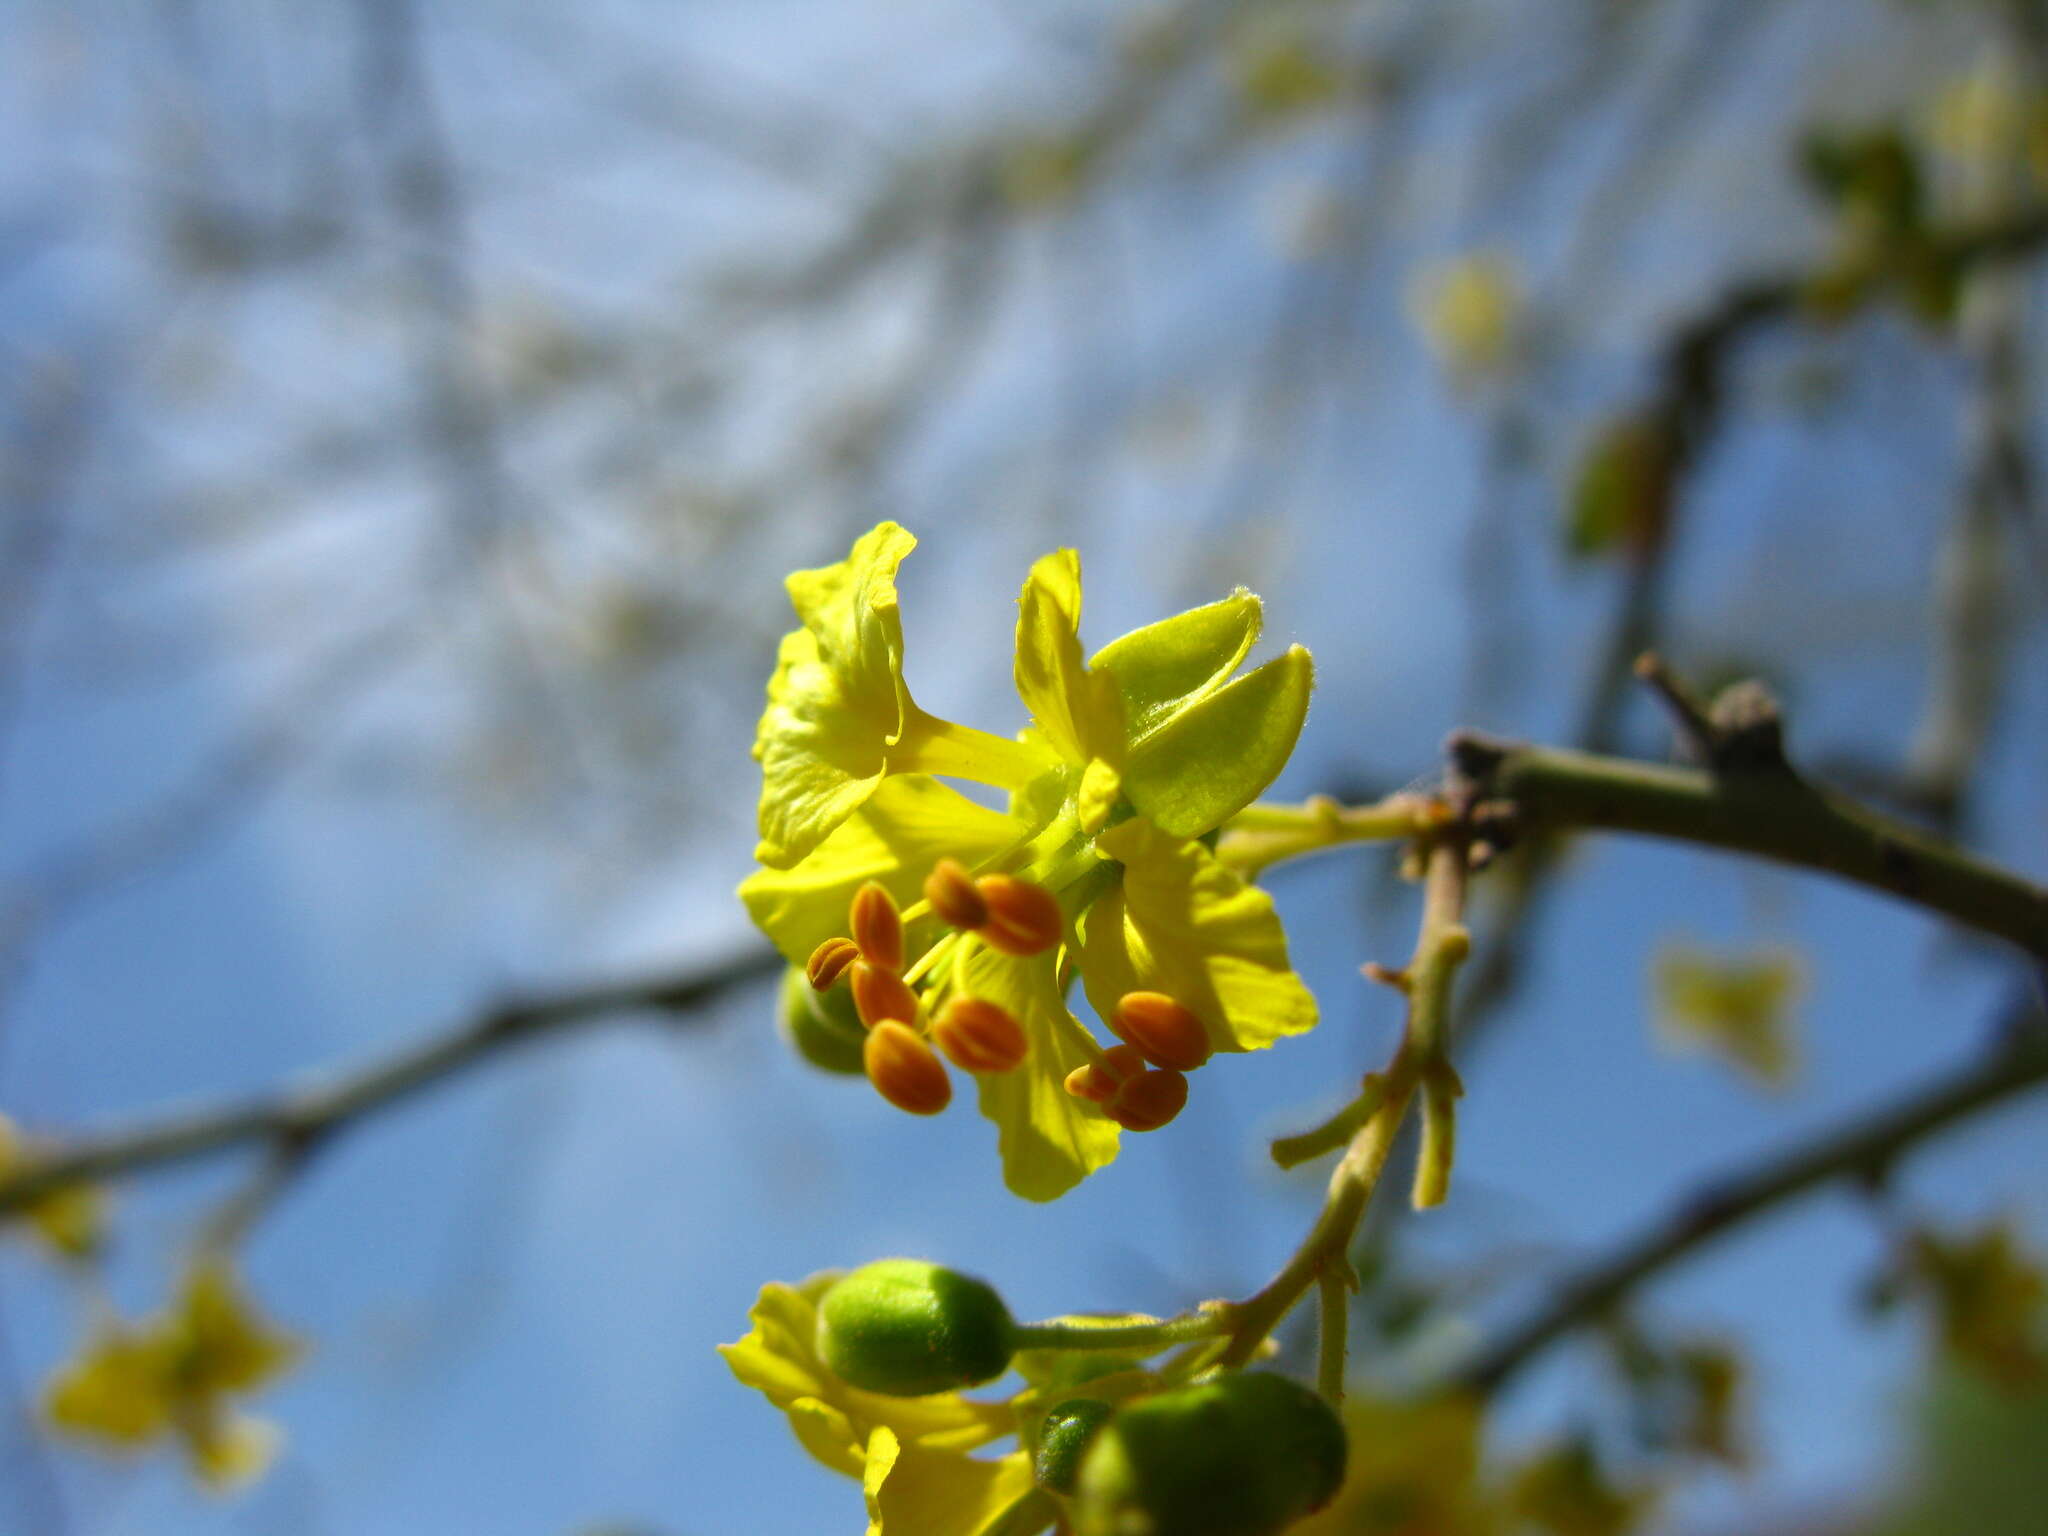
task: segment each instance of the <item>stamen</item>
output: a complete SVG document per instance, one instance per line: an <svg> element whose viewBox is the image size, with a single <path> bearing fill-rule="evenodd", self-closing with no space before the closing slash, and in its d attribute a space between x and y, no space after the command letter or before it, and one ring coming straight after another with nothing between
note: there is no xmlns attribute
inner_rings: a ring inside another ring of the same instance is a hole
<svg viewBox="0 0 2048 1536"><path fill-rule="evenodd" d="M1146 1072L1146 1062L1135 1046L1120 1044L1104 1052L1100 1060L1074 1069L1065 1080L1065 1090L1072 1095L1090 1102L1106 1105L1113 1099L1124 1083Z"/></svg>
<svg viewBox="0 0 2048 1536"><path fill-rule="evenodd" d="M918 1017L918 1001L915 992L894 972L880 969L862 959L850 967L850 979L855 1006L862 1023L871 1030L889 1019L909 1026L914 1025Z"/></svg>
<svg viewBox="0 0 2048 1536"><path fill-rule="evenodd" d="M1105 1109L1106 1113L1122 1127L1133 1132L1144 1132L1159 1129L1173 1120L1185 1106L1188 1096L1188 1080L1179 1071L1154 1069L1147 1071L1123 1084Z"/></svg>
<svg viewBox="0 0 2048 1536"><path fill-rule="evenodd" d="M976 1072L1007 1072L1022 1064L1028 1052L1028 1040L1019 1022L1003 1007L985 998L958 995L941 1010L931 1029L932 1039L947 1058L965 1070Z"/></svg>
<svg viewBox="0 0 2048 1536"><path fill-rule="evenodd" d="M981 933L990 946L1008 955L1023 957L1039 954L1057 945L1064 935L1064 922L1056 899L1046 887L1003 874L983 876L975 885L988 908L989 918Z"/></svg>
<svg viewBox="0 0 2048 1536"><path fill-rule="evenodd" d="M1198 1016L1167 994L1154 991L1132 991L1121 997L1109 1022L1117 1035L1135 1046L1154 1066L1185 1072L1195 1070L1207 1062L1212 1050L1208 1035Z"/></svg>
<svg viewBox="0 0 2048 1536"><path fill-rule="evenodd" d="M862 957L871 964L892 973L901 972L903 957L903 924L896 901L878 882L870 881L861 886L852 900L849 917L849 929Z"/></svg>
<svg viewBox="0 0 2048 1536"><path fill-rule="evenodd" d="M812 953L807 962L806 973L810 985L817 991L826 992L835 985L848 966L860 958L860 949L850 940L843 937L833 937L822 942Z"/></svg>
<svg viewBox="0 0 2048 1536"><path fill-rule="evenodd" d="M920 1116L937 1114L949 1105L952 1087L944 1068L930 1048L905 1025L889 1019L874 1026L863 1043L863 1062L866 1074L881 1096L895 1107Z"/></svg>
<svg viewBox="0 0 2048 1536"><path fill-rule="evenodd" d="M989 906L976 886L970 871L958 860L948 857L937 861L924 883L923 892L933 911L953 928L971 931L982 927L989 921Z"/></svg>

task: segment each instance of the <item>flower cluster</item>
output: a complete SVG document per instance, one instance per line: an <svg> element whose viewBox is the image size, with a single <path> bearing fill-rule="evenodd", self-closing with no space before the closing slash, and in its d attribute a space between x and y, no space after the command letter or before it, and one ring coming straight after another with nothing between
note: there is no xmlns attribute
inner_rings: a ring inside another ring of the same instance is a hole
<svg viewBox="0 0 2048 1536"><path fill-rule="evenodd" d="M757 871L739 890L754 920L821 994L846 988L862 1029L860 1065L887 1101L913 1113L938 1113L952 1098L946 1061L976 1079L982 1112L997 1124L1007 1185L1024 1197L1050 1200L1114 1158L1121 1129L1155 1130L1181 1111L1189 1073L1216 1052L1255 1049L1314 1026L1316 1003L1289 963L1284 936L1269 899L1214 857L1210 835L1257 796L1287 762L1305 718L1313 665L1299 646L1238 676L1261 627L1261 603L1247 591L1142 628L1083 657L1079 561L1069 550L1034 564L1020 594L1014 680L1033 722L1012 740L945 721L918 707L905 684L895 573L916 540L889 522L860 538L845 561L788 578L800 626L783 639L754 750L763 772ZM1105 1048L1067 1005L1074 981L1118 1043ZM974 781L1007 792L1002 811L971 800L941 779Z"/></svg>

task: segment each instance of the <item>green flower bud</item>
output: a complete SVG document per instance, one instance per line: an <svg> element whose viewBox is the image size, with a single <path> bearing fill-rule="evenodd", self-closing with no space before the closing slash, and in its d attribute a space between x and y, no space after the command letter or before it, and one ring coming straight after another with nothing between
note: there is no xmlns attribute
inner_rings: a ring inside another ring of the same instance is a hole
<svg viewBox="0 0 2048 1536"><path fill-rule="evenodd" d="M1097 1431L1112 1413L1111 1404L1098 1399L1078 1398L1065 1401L1050 1410L1043 1421L1034 1466L1038 1484L1060 1494L1071 1494L1074 1490L1082 1457Z"/></svg>
<svg viewBox="0 0 2048 1536"><path fill-rule="evenodd" d="M1014 1349L1014 1322L1000 1295L982 1281L930 1263L905 1258L873 1262L849 1274L826 1291L818 1307L818 1351L828 1366L843 1380L856 1387L891 1396L919 1396L976 1385L999 1376L1008 1368Z"/></svg>
<svg viewBox="0 0 2048 1536"><path fill-rule="evenodd" d="M780 1019L786 1037L803 1059L828 1072L862 1075L864 1031L855 1012L850 991L842 985L821 993L811 988L803 968L792 966L786 971L781 990Z"/></svg>
<svg viewBox="0 0 2048 1536"><path fill-rule="evenodd" d="M1330 1501L1343 1481L1346 1443L1341 1421L1327 1403L1309 1390L1281 1376L1249 1371L1144 1399L1122 1408L1091 1442L1078 1472L1073 1521L1077 1536L1271 1536Z"/></svg>

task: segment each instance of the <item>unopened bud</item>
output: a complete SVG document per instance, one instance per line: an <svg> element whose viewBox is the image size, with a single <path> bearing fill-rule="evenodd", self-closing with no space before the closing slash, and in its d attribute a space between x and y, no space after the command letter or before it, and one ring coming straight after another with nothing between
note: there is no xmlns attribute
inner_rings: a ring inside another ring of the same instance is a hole
<svg viewBox="0 0 2048 1536"><path fill-rule="evenodd" d="M988 921L980 931L985 941L1002 953L1022 957L1037 955L1057 945L1063 936L1064 923L1056 898L1043 886L1006 875L988 875L977 881L977 888L988 909Z"/></svg>
<svg viewBox="0 0 2048 1536"><path fill-rule="evenodd" d="M1107 1104L1125 1082L1142 1074L1147 1065L1142 1055L1133 1045L1121 1044L1107 1050L1100 1060L1075 1069L1065 1079L1065 1089L1070 1095L1098 1104Z"/></svg>
<svg viewBox="0 0 2048 1536"><path fill-rule="evenodd" d="M953 928L970 931L980 929L989 920L989 908L968 869L957 859L941 858L924 881L923 893L935 914Z"/></svg>
<svg viewBox="0 0 2048 1536"><path fill-rule="evenodd" d="M889 1019L871 1027L863 1046L863 1059L866 1075L886 1101L908 1113L934 1115L946 1108L951 1099L951 1085L941 1061L909 1027Z"/></svg>
<svg viewBox="0 0 2048 1536"><path fill-rule="evenodd" d="M880 884L870 881L861 886L852 900L849 917L850 931L863 959L872 965L890 972L901 972L903 959L903 925L896 902Z"/></svg>
<svg viewBox="0 0 2048 1536"><path fill-rule="evenodd" d="M807 961L806 974L811 986L820 992L827 991L835 985L848 966L860 958L859 948L849 938L835 937L823 942L814 950Z"/></svg>
<svg viewBox="0 0 2048 1536"><path fill-rule="evenodd" d="M1119 1036L1136 1047L1152 1065L1184 1072L1197 1069L1209 1059L1211 1047L1205 1027L1195 1014L1167 994L1153 991L1135 991L1124 994L1114 1009L1111 1026Z"/></svg>
<svg viewBox="0 0 2048 1536"><path fill-rule="evenodd" d="M1188 1080L1179 1071L1156 1069L1147 1071L1125 1082L1104 1108L1108 1115L1127 1131L1140 1132L1156 1130L1171 1122L1185 1106L1188 1096Z"/></svg>
<svg viewBox="0 0 2048 1536"><path fill-rule="evenodd" d="M1028 1040L1020 1024L1007 1010L985 998L961 996L949 1002L934 1021L931 1031L933 1041L953 1064L972 1072L1007 1072L1022 1064L1028 1052Z"/></svg>
<svg viewBox="0 0 2048 1536"><path fill-rule="evenodd" d="M916 1023L918 1015L918 1000L912 988L892 971L880 969L864 960L853 962L849 972L852 992L858 1014L863 1024L872 1028L888 1019L908 1025Z"/></svg>

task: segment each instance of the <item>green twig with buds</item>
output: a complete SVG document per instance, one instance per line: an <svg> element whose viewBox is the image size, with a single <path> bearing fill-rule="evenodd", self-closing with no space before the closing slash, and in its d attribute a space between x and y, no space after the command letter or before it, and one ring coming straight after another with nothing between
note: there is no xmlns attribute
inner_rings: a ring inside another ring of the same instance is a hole
<svg viewBox="0 0 2048 1536"><path fill-rule="evenodd" d="M1470 949L1470 937L1462 922L1469 854L1465 837L1446 830L1423 845L1424 899L1415 954L1403 972L1372 968L1370 974L1405 994L1410 1009L1402 1043L1371 1093L1378 1101L1363 1117L1332 1174L1323 1208L1307 1237L1282 1269L1256 1294L1233 1309L1232 1339L1218 1363L1241 1367L1308 1291L1331 1273L1348 1273L1348 1249L1367 1209L1411 1104L1422 1094L1426 1127L1432 1117L1444 1116L1433 1135L1439 1158L1447 1159L1451 1142L1447 1121L1451 1094L1425 1085L1456 1081L1445 1055L1452 981ZM1433 1168L1426 1162L1417 1172L1416 1203L1435 1204L1447 1188L1448 1162Z"/></svg>

